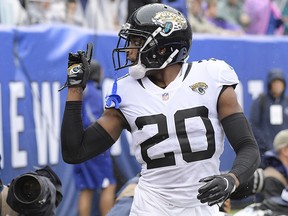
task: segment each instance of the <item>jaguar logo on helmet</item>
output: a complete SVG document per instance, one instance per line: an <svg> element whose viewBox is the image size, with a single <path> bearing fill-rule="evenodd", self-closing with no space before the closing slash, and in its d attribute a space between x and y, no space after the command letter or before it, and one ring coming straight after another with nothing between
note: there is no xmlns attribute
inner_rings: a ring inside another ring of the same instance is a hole
<svg viewBox="0 0 288 216"><path fill-rule="evenodd" d="M163 29L160 33L161 35L166 36L170 35L173 32L179 30L185 29L187 28L187 24L186 20L183 15L174 13L169 11L163 11L156 13L156 14L152 19L152 20L154 23L163 27Z"/></svg>

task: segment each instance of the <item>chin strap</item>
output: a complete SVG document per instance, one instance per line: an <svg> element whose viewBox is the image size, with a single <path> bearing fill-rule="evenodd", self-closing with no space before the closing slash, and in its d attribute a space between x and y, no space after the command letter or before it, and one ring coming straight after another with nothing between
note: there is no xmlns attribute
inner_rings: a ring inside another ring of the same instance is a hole
<svg viewBox="0 0 288 216"><path fill-rule="evenodd" d="M118 109L119 109L119 104L120 104L122 100L120 96L117 93L117 78L116 73L115 71L114 77L114 81L112 89L112 93L105 98L106 100L106 105L107 107L111 107L113 104L114 103L115 108Z"/></svg>
<svg viewBox="0 0 288 216"><path fill-rule="evenodd" d="M129 68L129 75L135 79L142 79L145 75L147 71L153 70L157 70L165 68L168 64L172 62L174 57L178 54L179 50L177 48L167 59L161 66L160 68L147 68L142 64L141 63L140 58L137 65L131 66Z"/></svg>
<svg viewBox="0 0 288 216"><path fill-rule="evenodd" d="M165 68L168 64L172 62L173 58L178 54L179 50L177 49L174 50L174 51L167 59L162 65L159 69L161 69Z"/></svg>

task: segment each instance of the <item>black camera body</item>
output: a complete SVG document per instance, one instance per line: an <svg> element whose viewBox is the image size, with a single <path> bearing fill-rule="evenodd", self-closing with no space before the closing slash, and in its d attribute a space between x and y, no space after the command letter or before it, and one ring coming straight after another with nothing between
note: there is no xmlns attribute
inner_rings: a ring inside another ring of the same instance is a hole
<svg viewBox="0 0 288 216"><path fill-rule="evenodd" d="M44 167L45 168L35 170L35 172L29 172L21 175L12 180L10 184L6 201L9 206L15 211L21 215L30 216L52 216L56 215L56 209L62 199L62 185L60 180L54 171L48 166Z"/></svg>

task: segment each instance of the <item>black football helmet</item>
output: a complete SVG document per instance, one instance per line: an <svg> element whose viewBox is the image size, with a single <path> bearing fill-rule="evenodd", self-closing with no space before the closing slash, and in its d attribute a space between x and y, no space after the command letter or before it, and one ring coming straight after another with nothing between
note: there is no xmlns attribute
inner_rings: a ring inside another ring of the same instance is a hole
<svg viewBox="0 0 288 216"><path fill-rule="evenodd" d="M113 62L115 70L121 69L129 66L129 71L130 75L137 79L144 77L147 71L152 70L165 68L168 65L180 62L185 62L188 58L190 49L192 42L192 29L188 21L182 13L171 7L164 4L154 3L156 4L148 4L141 7L134 12L129 18L127 22L122 27L120 31L117 46L113 51ZM138 62L132 62L128 60L126 54L127 50L132 48L133 49L138 48ZM130 41L134 37L139 37L144 39L144 43L137 47L129 47ZM125 56L121 56L121 52L125 54Z"/></svg>

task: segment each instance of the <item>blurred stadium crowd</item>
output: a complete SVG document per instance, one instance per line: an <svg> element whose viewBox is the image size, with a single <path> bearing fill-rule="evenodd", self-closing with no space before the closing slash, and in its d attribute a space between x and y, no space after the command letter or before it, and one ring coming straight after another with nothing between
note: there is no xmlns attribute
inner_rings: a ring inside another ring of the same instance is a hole
<svg viewBox="0 0 288 216"><path fill-rule="evenodd" d="M240 35L245 34L268 35L288 35L288 0L191 0L1 0L0 5L0 24L20 26L21 25L30 25L42 23L57 22L70 24L90 28L99 31L118 31L121 26L135 9L145 4L159 2L167 4L177 9L187 16L192 26L194 33L207 33L221 35Z"/></svg>

